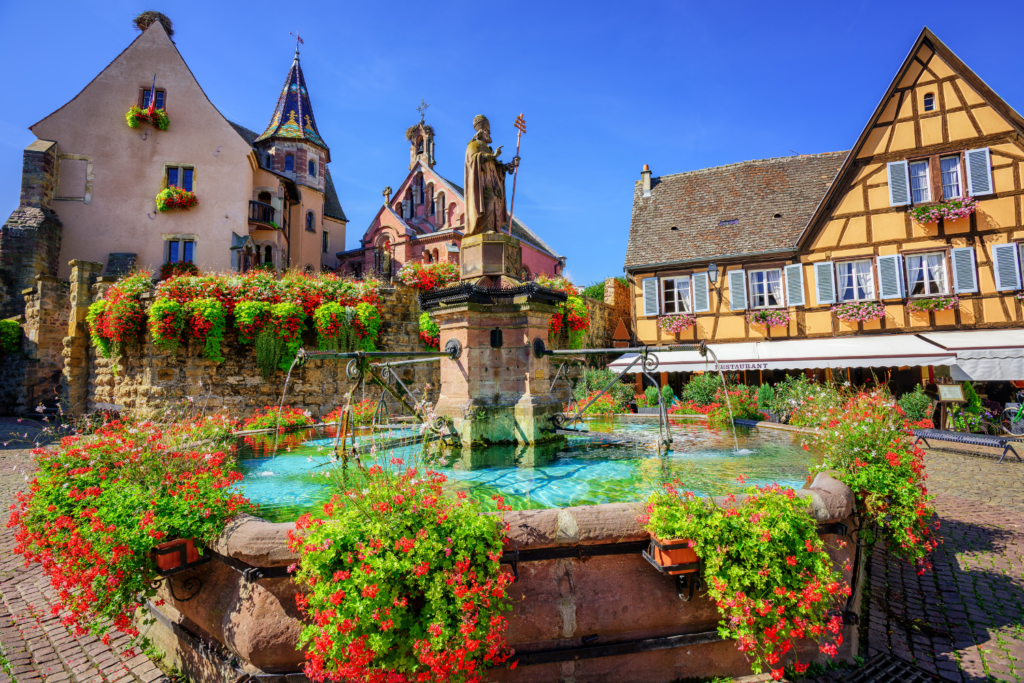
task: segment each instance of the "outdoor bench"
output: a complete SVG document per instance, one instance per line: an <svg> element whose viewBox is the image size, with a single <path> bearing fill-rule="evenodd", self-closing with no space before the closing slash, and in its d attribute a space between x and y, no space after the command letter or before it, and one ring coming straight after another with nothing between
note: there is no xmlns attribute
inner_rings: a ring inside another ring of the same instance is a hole
<svg viewBox="0 0 1024 683"><path fill-rule="evenodd" d="M914 445L923 440L927 446L931 448L928 439L979 446L998 447L1003 449L1002 455L999 462L1001 463L1008 451L1013 453L1017 459L1021 460L1020 456L1014 449L1012 443L1016 440L1007 437L979 434L971 434L939 429L914 429L913 434L916 438Z"/></svg>

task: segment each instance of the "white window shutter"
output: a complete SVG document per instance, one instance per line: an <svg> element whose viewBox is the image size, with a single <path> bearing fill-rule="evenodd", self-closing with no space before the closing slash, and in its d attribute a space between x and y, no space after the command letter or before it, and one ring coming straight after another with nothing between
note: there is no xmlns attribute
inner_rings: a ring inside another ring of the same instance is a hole
<svg viewBox="0 0 1024 683"><path fill-rule="evenodd" d="M993 193L990 154L989 148L979 148L965 152L967 183L967 192L971 197Z"/></svg>
<svg viewBox="0 0 1024 683"><path fill-rule="evenodd" d="M642 285L644 316L649 317L656 317L659 313L658 288L658 278L647 278L642 280Z"/></svg>
<svg viewBox="0 0 1024 683"><path fill-rule="evenodd" d="M743 310L747 308L747 295L745 275L745 270L729 271L730 310Z"/></svg>
<svg viewBox="0 0 1024 683"><path fill-rule="evenodd" d="M973 246L964 248L955 248L951 250L954 291L956 293L973 293L978 292L978 286L976 273L975 254Z"/></svg>
<svg viewBox="0 0 1024 683"><path fill-rule="evenodd" d="M996 287L997 291L1012 291L1021 288L1021 275L1019 261L1019 252L1015 243L992 245L993 267Z"/></svg>
<svg viewBox="0 0 1024 683"><path fill-rule="evenodd" d="M887 163L889 197L891 206L901 206L911 204L911 195L909 177L908 161L904 160L892 162Z"/></svg>
<svg viewBox="0 0 1024 683"><path fill-rule="evenodd" d="M786 293L786 297L789 306L801 306L805 305L805 300L803 276L803 267L800 263L785 266Z"/></svg>
<svg viewBox="0 0 1024 683"><path fill-rule="evenodd" d="M903 298L904 291L901 255L896 255L877 256L877 264L880 294L880 299L899 299Z"/></svg>
<svg viewBox="0 0 1024 683"><path fill-rule="evenodd" d="M706 312L710 310L709 281L706 271L705 273L698 273L694 274L691 281L693 285L693 294L694 312Z"/></svg>
<svg viewBox="0 0 1024 683"><path fill-rule="evenodd" d="M814 264L815 281L817 304L832 304L836 302L833 263L828 261Z"/></svg>

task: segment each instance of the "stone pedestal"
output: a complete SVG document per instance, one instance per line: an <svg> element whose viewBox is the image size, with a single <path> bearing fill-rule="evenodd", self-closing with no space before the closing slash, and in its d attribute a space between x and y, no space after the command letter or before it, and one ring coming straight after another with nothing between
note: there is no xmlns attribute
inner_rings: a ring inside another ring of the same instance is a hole
<svg viewBox="0 0 1024 683"><path fill-rule="evenodd" d="M532 347L533 339L547 340L549 317L557 311L555 306L530 300L526 295L507 304L457 303L436 308L430 312L440 328L441 348L451 339L457 339L463 345L459 359L441 358L441 394L436 409L438 415L450 417L464 444L536 443L559 438L554 431L553 416L562 411L561 401L548 389L551 380L548 357L535 357ZM492 347L492 333L495 329L501 332L501 348Z"/></svg>
<svg viewBox="0 0 1024 683"><path fill-rule="evenodd" d="M507 234L494 232L466 237L461 241L460 277L462 281L486 286L513 285L521 283L524 275L521 243L519 239Z"/></svg>

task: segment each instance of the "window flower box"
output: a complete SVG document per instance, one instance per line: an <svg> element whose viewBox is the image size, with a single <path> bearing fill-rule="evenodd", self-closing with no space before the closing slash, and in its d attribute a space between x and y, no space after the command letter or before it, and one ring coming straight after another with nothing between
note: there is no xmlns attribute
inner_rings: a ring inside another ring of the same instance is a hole
<svg viewBox="0 0 1024 683"><path fill-rule="evenodd" d="M133 105L126 114L127 125L131 128L138 128L141 123L149 123L156 126L160 130L166 131L169 126L169 119L164 109L157 109L149 110Z"/></svg>
<svg viewBox="0 0 1024 683"><path fill-rule="evenodd" d="M156 202L157 208L161 213L175 209L180 209L187 210L199 203L194 192L174 186L163 189L156 197Z"/></svg>
<svg viewBox="0 0 1024 683"><path fill-rule="evenodd" d="M917 299L913 299L908 302L907 307L911 312L930 312L948 310L954 309L959 304L959 298L955 295L950 296L942 296L930 298Z"/></svg>
<svg viewBox="0 0 1024 683"><path fill-rule="evenodd" d="M761 326L767 328L780 327L784 327L788 325L790 317L788 311L777 309L758 309L747 313L746 318L751 325Z"/></svg>
<svg viewBox="0 0 1024 683"><path fill-rule="evenodd" d="M884 317L886 313L885 307L882 303L873 301L865 302L849 302L833 305L832 310L836 317L843 321L852 323L856 322L865 323L880 319Z"/></svg>
<svg viewBox="0 0 1024 683"><path fill-rule="evenodd" d="M157 545L153 551L157 566L161 572L167 572L181 567L199 562L200 556L194 544L194 539L177 539Z"/></svg>
<svg viewBox="0 0 1024 683"><path fill-rule="evenodd" d="M660 569L669 575L679 575L697 573L700 567L686 568L677 568L682 565L698 564L698 557L692 546L692 542L687 539L660 539L652 534L649 556Z"/></svg>
<svg viewBox="0 0 1024 683"><path fill-rule="evenodd" d="M975 212L977 207L977 200L968 196L962 198L954 199L941 203L913 208L910 213L913 220L920 225L935 223L940 219L953 221L969 216Z"/></svg>
<svg viewBox="0 0 1024 683"><path fill-rule="evenodd" d="M683 313L679 314L674 314L663 316L658 319L658 325L660 329L671 334L675 334L689 329L695 325L695 316L689 313Z"/></svg>

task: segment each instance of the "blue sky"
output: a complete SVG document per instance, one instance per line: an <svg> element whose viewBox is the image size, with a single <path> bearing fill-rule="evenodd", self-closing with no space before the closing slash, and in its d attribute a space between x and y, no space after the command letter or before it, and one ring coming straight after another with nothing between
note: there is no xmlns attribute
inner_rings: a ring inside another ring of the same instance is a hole
<svg viewBox="0 0 1024 683"><path fill-rule="evenodd" d="M348 248L354 247L379 206L384 185L396 186L407 173L408 150L403 131L419 119L414 109L422 97L432 104L426 118L437 130L437 171L459 182L473 115L488 115L496 143L515 151L513 120L522 111L527 121L515 212L568 260L568 271L580 285L621 273L629 228L633 184L646 162L657 176L751 159L849 149L923 26L927 25L1013 107L1024 110L1024 87L1019 46L992 22L1017 14L1018 3L886 2L801 3L471 2L174 2L48 2L42 15L37 4L4 0L0 5L0 60L14 68L0 106L0 211L6 217L18 204L22 148L34 140L27 128L69 100L137 35L130 20L143 9L163 10L175 23L177 46L215 105L229 118L257 131L265 128L291 59L295 29L306 39L301 59L320 131L331 148L333 176L349 220Z"/></svg>

